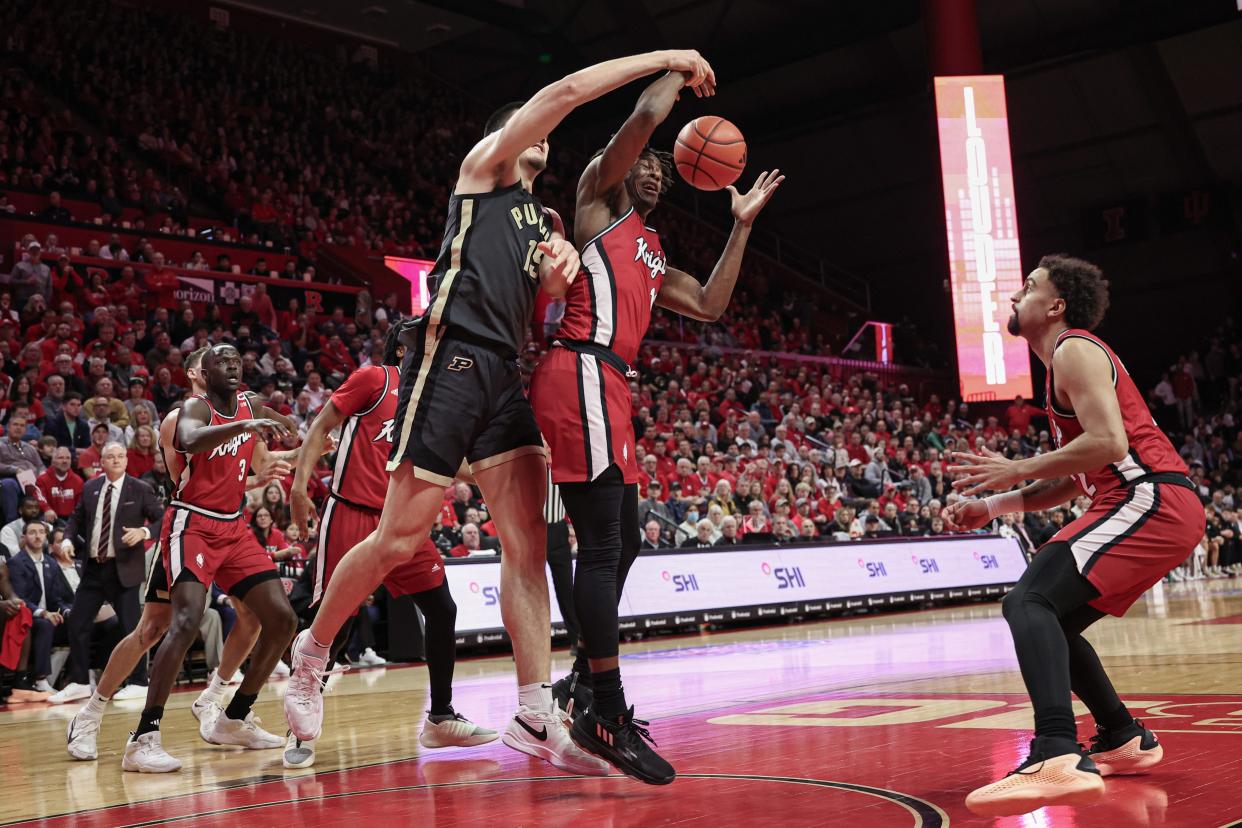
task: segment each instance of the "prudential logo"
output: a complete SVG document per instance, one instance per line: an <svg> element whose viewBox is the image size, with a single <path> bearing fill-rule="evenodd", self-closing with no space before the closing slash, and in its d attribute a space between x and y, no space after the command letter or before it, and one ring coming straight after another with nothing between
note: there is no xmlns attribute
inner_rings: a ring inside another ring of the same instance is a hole
<svg viewBox="0 0 1242 828"><path fill-rule="evenodd" d="M661 576L664 581L672 583L675 587L674 591L677 592L699 591L700 588L696 577L693 573L679 574L674 574L667 571L663 571Z"/></svg>
<svg viewBox="0 0 1242 828"><path fill-rule="evenodd" d="M778 590L806 588L806 581L799 567L772 567L768 562L763 562L760 567L764 575L774 577L778 585Z"/></svg>

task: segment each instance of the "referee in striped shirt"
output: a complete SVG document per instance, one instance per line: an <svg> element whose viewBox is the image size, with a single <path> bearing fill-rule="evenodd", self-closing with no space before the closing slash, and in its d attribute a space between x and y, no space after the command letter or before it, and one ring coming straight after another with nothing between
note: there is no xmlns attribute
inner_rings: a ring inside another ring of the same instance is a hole
<svg viewBox="0 0 1242 828"><path fill-rule="evenodd" d="M575 655L580 637L580 630L576 616L573 597L573 574L571 550L569 539L569 526L565 519L565 511L558 488L553 482L549 468L547 483L547 498L545 504L544 515L547 525L547 558L551 573L556 599L564 621L572 651Z"/></svg>

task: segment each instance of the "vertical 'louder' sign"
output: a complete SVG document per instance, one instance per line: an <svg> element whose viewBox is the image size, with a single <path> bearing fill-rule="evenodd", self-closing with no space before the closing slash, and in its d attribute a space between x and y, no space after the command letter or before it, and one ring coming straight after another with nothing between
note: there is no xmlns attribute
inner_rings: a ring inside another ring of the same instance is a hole
<svg viewBox="0 0 1242 828"><path fill-rule="evenodd" d="M965 402L1031 396L1029 349L1023 340L1007 333L1006 324L1011 311L1009 298L1024 281L1020 256L1003 76L936 77L935 86L949 263L953 301L960 387Z"/></svg>

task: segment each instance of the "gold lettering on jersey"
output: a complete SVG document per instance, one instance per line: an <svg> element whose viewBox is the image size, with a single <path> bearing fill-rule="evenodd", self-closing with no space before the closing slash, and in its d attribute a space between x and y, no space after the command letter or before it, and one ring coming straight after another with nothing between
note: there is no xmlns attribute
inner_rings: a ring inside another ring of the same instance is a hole
<svg viewBox="0 0 1242 828"><path fill-rule="evenodd" d="M252 432L245 432L231 438L215 448L208 455L208 460L227 455L237 456L241 447L253 437Z"/></svg>
<svg viewBox="0 0 1242 828"><path fill-rule="evenodd" d="M532 203L511 207L510 214L515 223L515 229L520 230L531 227L537 228L541 237L544 241L550 237L551 231L546 213Z"/></svg>

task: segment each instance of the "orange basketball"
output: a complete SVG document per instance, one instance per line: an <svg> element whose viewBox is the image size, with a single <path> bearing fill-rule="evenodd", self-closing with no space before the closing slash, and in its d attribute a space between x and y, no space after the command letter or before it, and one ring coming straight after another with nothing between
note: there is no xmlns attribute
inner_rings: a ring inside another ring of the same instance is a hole
<svg viewBox="0 0 1242 828"><path fill-rule="evenodd" d="M721 189L737 180L746 165L747 149L744 137L733 123L717 116L702 116L686 124L677 137L673 154L676 167L681 176L690 184L698 189L711 191Z"/></svg>

